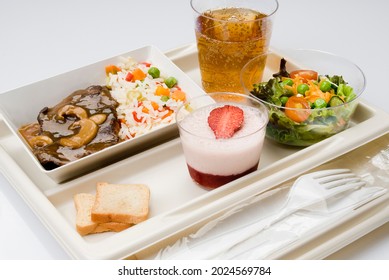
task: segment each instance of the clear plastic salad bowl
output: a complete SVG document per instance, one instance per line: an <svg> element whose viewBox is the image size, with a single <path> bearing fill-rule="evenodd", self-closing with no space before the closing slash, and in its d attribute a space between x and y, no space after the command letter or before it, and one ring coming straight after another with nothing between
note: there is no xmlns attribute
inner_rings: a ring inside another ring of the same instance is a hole
<svg viewBox="0 0 389 280"><path fill-rule="evenodd" d="M358 66L346 59L326 52L314 50L286 50L280 55L276 53L271 53L254 58L245 65L241 73L241 79L245 92L261 100L269 108L269 120L266 132L267 137L283 144L298 146L309 146L338 133L349 127L351 122L351 118L355 111L365 87L366 81L364 74ZM317 72L316 80L311 76L312 72L308 71L308 73L296 70L312 70ZM282 57L287 61L282 70L281 63ZM261 70L265 63L265 69Z"/></svg>

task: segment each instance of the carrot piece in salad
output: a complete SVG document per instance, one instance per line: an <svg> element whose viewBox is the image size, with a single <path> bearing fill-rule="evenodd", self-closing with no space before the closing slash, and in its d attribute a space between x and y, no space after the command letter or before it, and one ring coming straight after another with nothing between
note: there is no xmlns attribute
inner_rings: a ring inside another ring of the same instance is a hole
<svg viewBox="0 0 389 280"><path fill-rule="evenodd" d="M166 88L165 88L162 86L157 86L156 90L155 95L160 96L170 96L170 89Z"/></svg>
<svg viewBox="0 0 389 280"><path fill-rule="evenodd" d="M162 119L164 119L172 115L173 114L173 110L169 109L165 109L167 110L167 112L163 117L162 115Z"/></svg>
<svg viewBox="0 0 389 280"><path fill-rule="evenodd" d="M132 73L133 76L131 81L133 82L137 80L141 80L145 79L146 75L140 68L136 68Z"/></svg>
<svg viewBox="0 0 389 280"><path fill-rule="evenodd" d="M154 110L158 110L159 108L159 104L157 102L151 101L150 104L153 109ZM144 105L145 104L140 104L143 105L142 111L143 112L147 114L151 111L145 106Z"/></svg>
<svg viewBox="0 0 389 280"><path fill-rule="evenodd" d="M154 110L158 110L159 108L159 104L157 102L153 101L151 101L151 104Z"/></svg>
<svg viewBox="0 0 389 280"><path fill-rule="evenodd" d="M184 92L180 90L176 90L171 94L171 98L172 98L177 101L185 101L186 97L186 96L185 92Z"/></svg>
<svg viewBox="0 0 389 280"><path fill-rule="evenodd" d="M120 70L121 72L121 68L116 66L117 65L109 65L105 67L105 71L107 76L110 74L117 74Z"/></svg>
<svg viewBox="0 0 389 280"><path fill-rule="evenodd" d="M305 99L310 102L313 103L318 99L322 99L325 100L326 103L328 103L332 96L330 93L325 93L317 91L313 91L315 92L311 92L307 94L306 93Z"/></svg>
<svg viewBox="0 0 389 280"><path fill-rule="evenodd" d="M142 112L148 114L149 113L149 109L147 107L143 107L142 110Z"/></svg>
<svg viewBox="0 0 389 280"><path fill-rule="evenodd" d="M309 85L309 89L306 93L306 99L312 103L314 103L316 99L320 98L326 101L326 103L328 103L332 97L334 95L333 90L326 92L321 91L319 85L312 82L310 82Z"/></svg>
<svg viewBox="0 0 389 280"><path fill-rule="evenodd" d="M146 66L146 67L150 67L151 65L151 63L146 61L144 61L140 63Z"/></svg>

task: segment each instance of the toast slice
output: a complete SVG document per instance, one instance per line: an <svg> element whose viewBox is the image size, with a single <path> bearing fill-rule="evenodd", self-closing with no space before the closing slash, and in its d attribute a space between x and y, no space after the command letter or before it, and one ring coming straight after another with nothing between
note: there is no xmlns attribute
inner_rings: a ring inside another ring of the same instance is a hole
<svg viewBox="0 0 389 280"><path fill-rule="evenodd" d="M132 225L131 224L125 223L110 222L106 223L96 223L91 220L91 211L93 206L95 202L95 196L91 194L87 193L79 193L74 196L74 202L77 214L76 215L76 228L79 234L83 236L94 233L98 233L110 231L118 232L128 228Z"/></svg>
<svg viewBox="0 0 389 280"><path fill-rule="evenodd" d="M98 182L96 190L96 198L91 211L91 220L94 222L101 223L114 222L132 224L137 224L147 219L149 214L149 206L150 192L148 186L141 184L111 184L104 182Z"/></svg>

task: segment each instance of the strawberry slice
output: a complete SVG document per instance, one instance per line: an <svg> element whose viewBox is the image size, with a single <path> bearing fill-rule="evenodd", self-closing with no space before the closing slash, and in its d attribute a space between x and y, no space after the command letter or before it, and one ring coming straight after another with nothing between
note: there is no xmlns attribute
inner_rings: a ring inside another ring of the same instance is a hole
<svg viewBox="0 0 389 280"><path fill-rule="evenodd" d="M230 105L224 105L226 106L216 108L211 111L208 117L208 123L210 127L213 131L217 139L224 138L224 139L231 138L242 126L244 119L244 113L242 109L238 107Z"/></svg>

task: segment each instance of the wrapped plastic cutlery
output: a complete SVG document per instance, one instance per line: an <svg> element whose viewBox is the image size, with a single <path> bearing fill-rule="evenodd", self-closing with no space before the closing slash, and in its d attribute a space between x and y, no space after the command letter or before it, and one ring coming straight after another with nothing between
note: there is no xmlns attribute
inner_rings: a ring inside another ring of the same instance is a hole
<svg viewBox="0 0 389 280"><path fill-rule="evenodd" d="M290 220L289 225L285 221L284 229L293 224L297 225L305 220L314 219L305 226L315 225L342 212L355 208L385 193L385 189L378 187L365 187L367 183L348 169L331 169L310 173L299 177L290 188L287 198L277 212L264 217L259 215L258 219L242 225L232 225L230 230L221 232L211 228L216 222L208 228L204 226L199 232L203 232L200 236L195 234L188 238L181 240L172 246L160 252L156 258L181 259L189 258L206 259L224 259L246 257L253 255L259 257L266 252L274 251L277 247L290 241L299 229L295 228L283 233L275 229L277 223L283 224L283 220ZM319 213L317 217L304 218L297 215L291 220L292 215L303 210ZM271 241L277 239L276 234L280 234L279 239L272 246ZM220 220L219 223L228 223L228 217L224 220ZM254 204L261 199L256 198ZM203 234L208 230L210 234ZM277 192L277 189L271 191Z"/></svg>

